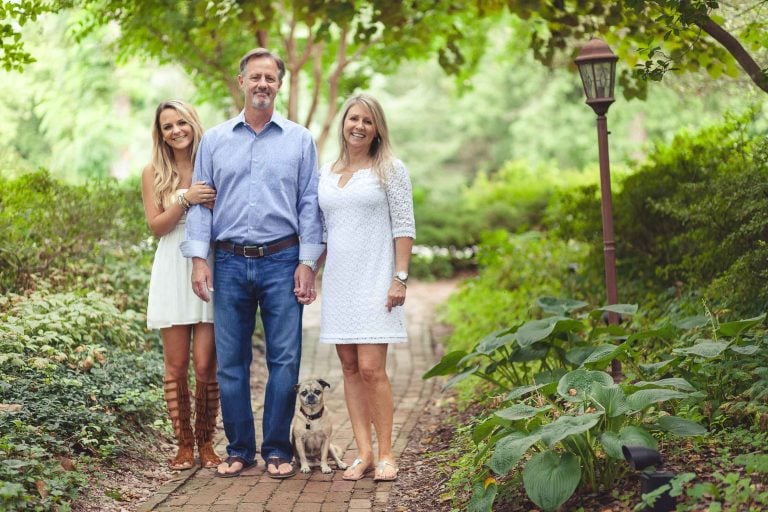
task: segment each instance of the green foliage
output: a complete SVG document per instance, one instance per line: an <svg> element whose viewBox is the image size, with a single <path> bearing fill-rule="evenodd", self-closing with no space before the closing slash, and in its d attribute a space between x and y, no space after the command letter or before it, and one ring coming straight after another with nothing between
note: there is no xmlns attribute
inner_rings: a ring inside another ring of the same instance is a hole
<svg viewBox="0 0 768 512"><path fill-rule="evenodd" d="M481 242L485 232L496 230L506 230L510 232L523 232L537 227L543 217L549 197L556 189L574 181L580 182L584 179L582 173L567 173L544 165L534 169L522 162L508 162L499 171L490 174L479 172L473 182L457 193L439 196L433 201L431 191L416 187L414 204L419 244L414 251L412 272L419 277L451 277L459 271L473 268L475 264L475 246Z"/></svg>
<svg viewBox="0 0 768 512"><path fill-rule="evenodd" d="M728 117L724 123L704 129L694 134L680 133L670 145L658 145L638 171L623 180L620 189L614 196L614 222L617 241L618 274L625 282L634 282L634 288L621 287L636 294L628 299L641 298L644 291L654 291L675 285L690 289L702 289L706 296L717 297L717 303L744 315L762 312L768 303L768 290L762 284L768 275L765 263L767 256L768 218L760 212L768 211L768 142L752 121L755 111L736 117ZM601 273L603 262L600 250L600 208L595 186L561 196L553 208L549 224L556 227L560 236L587 241L592 249L589 265L593 276Z"/></svg>
<svg viewBox="0 0 768 512"><path fill-rule="evenodd" d="M34 510L70 510L68 503L76 497L78 489L86 484L86 477L82 472L65 470L60 462L34 443L35 429L19 422L9 426L3 425L3 433L0 437L0 506L5 510L11 511Z"/></svg>
<svg viewBox="0 0 768 512"><path fill-rule="evenodd" d="M765 391L768 387L768 336L763 325L767 314L763 314L754 318L724 323L698 323L697 317L680 320L676 327L688 327L685 331L676 336L675 348L662 355L662 362L639 365L640 372L647 377L657 378L672 373L683 378L701 392L691 396L688 414L699 417L709 425L765 423L768 419L768 395Z"/></svg>
<svg viewBox="0 0 768 512"><path fill-rule="evenodd" d="M580 244L560 241L541 233L532 232L520 235L510 235L503 230L483 234L477 257L480 268L478 275L465 281L460 288L445 304L441 313L442 319L455 327L448 343L452 348L467 349L473 345L475 341L491 332L514 325L527 317L528 308L535 298L544 295L574 295L577 289L583 291L588 289L578 271L587 248Z"/></svg>
<svg viewBox="0 0 768 512"><path fill-rule="evenodd" d="M472 502L484 505L471 510L486 510L488 469L502 478L521 464L523 484L530 499L544 510L554 510L568 500L578 487L590 492L609 489L624 471L622 445L657 447L651 430L684 437L705 435L706 429L693 420L675 414L676 410L714 426L742 420L751 425L752 419L737 415L727 418L735 398L764 387L765 347L764 314L755 318L723 323L693 317L646 331L601 324L604 311L618 312L626 319L636 313L636 306L614 305L579 314L587 303L567 299L539 298L537 306L546 316L496 331L479 340L471 350L452 350L423 377L450 376L444 387L450 387L474 375L492 384L505 398L474 429L475 454L475 497ZM646 356L647 343L653 339L676 340L676 346L657 363L639 364ZM630 378L617 385L602 369L612 360L621 361ZM728 503L740 503L740 482L731 482L730 490L737 494L726 498ZM761 459L742 459L753 467L760 467ZM655 496L643 497L650 502Z"/></svg>
<svg viewBox="0 0 768 512"><path fill-rule="evenodd" d="M699 500L704 497L708 498L710 512L719 512L725 510L743 510L751 512L757 512L768 507L768 491L761 490L761 486L757 485L748 477L743 476L736 472L731 472L724 474L716 471L713 475L714 482L696 483L686 491L688 499Z"/></svg>
<svg viewBox="0 0 768 512"><path fill-rule="evenodd" d="M510 11L541 26L533 33L531 46L537 59L551 66L558 65L565 59L572 60L583 42L596 35L606 40L627 67L620 66L618 80L626 97L646 97L648 79L660 80L667 71L690 72L704 71L715 78L723 74L733 77L739 75L739 64L747 76L763 91L768 92L768 76L765 71L766 67L755 61L763 56L768 44L765 3L757 0L748 6L703 0L686 2L663 0L633 0L625 2L612 2L567 0L560 2L543 3L524 1L508 2ZM711 36L702 38L702 32Z"/></svg>
<svg viewBox="0 0 768 512"><path fill-rule="evenodd" d="M578 314L587 304L579 301L545 298L538 301L539 308L550 315L490 334L478 342L471 351L456 350L447 354L423 377L452 376L445 386L451 386L471 376L479 377L495 385L497 390L505 394L502 408L495 410L474 429L473 438L477 446L475 464L484 464L495 474L503 477L519 464L523 464L522 479L529 498L544 510L554 510L567 501L579 486L591 492L608 489L624 473L623 445L657 448L651 430L679 436L701 436L707 431L694 421L675 416L666 403L675 403L694 397L697 388L681 377L615 384L610 375L601 370L613 359L632 365L638 356L636 342L662 334L656 331L631 333L619 326L603 326L601 318L604 311L618 312L627 317L634 313L637 307L617 305ZM757 323L745 321L721 326L720 333L738 337ZM475 476L475 492L486 493L482 482L489 476L486 469ZM534 452L529 461L523 462L528 451Z"/></svg>
<svg viewBox="0 0 768 512"><path fill-rule="evenodd" d="M3 299L0 317L0 401L5 407L0 413L0 452L5 460L0 465L0 504L11 510L44 509L65 506L85 483L86 477L80 472L62 469L58 459L84 456L111 457L129 445L130 437L125 434L144 431L164 414L161 384L163 373L162 355L155 351L145 351L144 333L134 312L121 313L108 298L97 293L53 293L38 291L26 297L16 296Z"/></svg>
<svg viewBox="0 0 768 512"><path fill-rule="evenodd" d="M130 447L135 434L158 435L149 427L165 416L162 393L163 357L149 342L143 313L153 244L148 241L137 181L119 185L113 182L65 185L41 170L12 179L0 178L0 219L3 247L0 280L6 292L0 299L0 481L0 507L4 510L67 510L87 481L86 475L71 465L101 463Z"/></svg>
<svg viewBox="0 0 768 512"><path fill-rule="evenodd" d="M461 202L468 210L481 217L483 225L490 229L505 229L512 232L521 232L539 227L545 210L551 195L559 188L571 187L576 183L583 183L586 177L582 173L558 169L550 165L531 166L525 162L509 161L498 170L490 175L484 172L479 172L471 183L462 193ZM471 243L478 243L478 238Z"/></svg>
<svg viewBox="0 0 768 512"><path fill-rule="evenodd" d="M442 66L453 71L472 69L487 37L485 28L492 21L475 16L477 8L470 3L458 8L448 0L418 0L410 2L374 2L355 0L341 0L324 2L247 0L239 2L225 0L203 1L171 0L150 3L115 0L87 0L76 31L82 35L99 26L112 22L120 27L118 43L124 55L138 55L180 64L193 77L206 99L222 107L234 105L242 108L243 96L236 79L238 61L244 53L254 47L286 48L281 52L290 73L286 81L287 117L308 126L319 116L318 146L323 146L340 103L353 91L367 87L373 75L392 73L401 60L418 60L437 55ZM470 42L472 50L460 52L457 46L445 40L457 37ZM307 92L308 106L299 109L299 101ZM184 45L168 45L168 40L184 41Z"/></svg>
<svg viewBox="0 0 768 512"><path fill-rule="evenodd" d="M67 288L78 282L94 283L98 278L92 275L94 267L83 262L104 263L115 250L119 255L127 255L145 235L141 198L134 182L119 187L114 181L94 182L84 186L68 185L54 179L44 170L10 179L0 177L0 287L3 292L18 292L38 286L41 279L49 281L54 287ZM112 279L134 279L112 274Z"/></svg>
<svg viewBox="0 0 768 512"><path fill-rule="evenodd" d="M20 29L27 23L35 20L44 13L56 12L72 5L72 1L64 0L50 0L43 2L35 0L18 0L0 3L0 63L6 71L17 70L22 70L24 66L34 61L32 55L26 50Z"/></svg>
<svg viewBox="0 0 768 512"><path fill-rule="evenodd" d="M211 107L198 103L191 81L177 65L161 66L156 63L150 65L136 58L119 61L114 43L115 27L103 27L78 42L73 39L72 26L78 18L78 10L68 10L59 13L41 16L36 22L27 23L22 30L25 47L40 60L26 66L24 72L5 73L0 80L0 173L7 175L46 167L54 176L81 183L90 178L125 177L139 172L148 161L151 145L151 123L157 103L170 98L181 98L193 102L206 126L223 119L226 112L213 112ZM67 115L62 115L62 105L67 105ZM55 90L49 85L56 82Z"/></svg>
<svg viewBox="0 0 768 512"><path fill-rule="evenodd" d="M72 292L57 294L36 292L26 297L15 296L3 297L2 303L7 311L0 315L0 363L10 362L42 368L63 364L88 370L95 365L104 365L108 358L108 346L128 351L138 351L142 349L144 340L140 321L142 317L130 310L122 314L105 296L95 292L82 296Z"/></svg>
<svg viewBox="0 0 768 512"><path fill-rule="evenodd" d="M697 471L697 479L683 489L678 498L678 510L741 510L753 512L765 509L768 497L764 490L765 473L766 469L764 451L768 439L765 429L757 425L751 425L747 428L739 427L732 429L718 431L715 435L702 439L703 450L696 450L698 461L692 468ZM690 453L685 450L686 460Z"/></svg>

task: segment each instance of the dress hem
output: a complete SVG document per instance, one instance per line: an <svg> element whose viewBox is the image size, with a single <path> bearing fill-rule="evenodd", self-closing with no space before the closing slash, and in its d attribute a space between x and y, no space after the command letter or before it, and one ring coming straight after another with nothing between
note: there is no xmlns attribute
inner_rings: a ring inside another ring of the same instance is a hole
<svg viewBox="0 0 768 512"><path fill-rule="evenodd" d="M320 338L320 343L327 344L389 344L404 343L408 341L408 338Z"/></svg>
<svg viewBox="0 0 768 512"><path fill-rule="evenodd" d="M152 329L159 329L171 327L179 325L192 325L200 323L213 323L213 319L205 319L201 320L189 320L174 322L159 322L150 324L148 321L147 328Z"/></svg>

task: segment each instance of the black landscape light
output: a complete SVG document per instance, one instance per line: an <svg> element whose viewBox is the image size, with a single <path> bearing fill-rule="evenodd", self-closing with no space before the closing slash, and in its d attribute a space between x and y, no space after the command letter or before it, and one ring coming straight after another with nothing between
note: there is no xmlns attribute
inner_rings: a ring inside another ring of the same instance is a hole
<svg viewBox="0 0 768 512"><path fill-rule="evenodd" d="M624 457L632 468L640 472L641 484L641 494L648 494L671 482L675 475L673 472L663 471L657 471L657 468L661 466L662 462L661 455L657 450L641 446L630 446L622 445L622 452ZM674 498L669 493L669 488L658 496L651 507L645 507L641 512L669 512L674 510L676 506Z"/></svg>

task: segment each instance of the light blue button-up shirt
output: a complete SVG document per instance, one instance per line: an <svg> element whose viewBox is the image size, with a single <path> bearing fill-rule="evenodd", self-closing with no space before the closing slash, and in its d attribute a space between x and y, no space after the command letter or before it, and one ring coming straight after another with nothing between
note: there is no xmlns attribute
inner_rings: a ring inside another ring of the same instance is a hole
<svg viewBox="0 0 768 512"><path fill-rule="evenodd" d="M186 223L186 240L180 245L183 256L206 258L212 241L226 241L240 245L259 245L297 234L300 238L299 259L317 260L325 248L322 242L322 224L317 198L318 176L316 170L317 159L315 145L309 130L275 113L258 135L246 122L243 110L237 117L218 125L205 133L199 145L194 167L193 182L203 181L215 188L217 195L213 211L201 205L194 205L188 211Z"/></svg>

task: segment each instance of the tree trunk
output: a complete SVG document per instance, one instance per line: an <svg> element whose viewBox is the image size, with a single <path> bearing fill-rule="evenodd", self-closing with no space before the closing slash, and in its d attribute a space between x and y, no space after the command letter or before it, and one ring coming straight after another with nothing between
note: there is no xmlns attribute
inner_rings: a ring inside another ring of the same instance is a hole
<svg viewBox="0 0 768 512"><path fill-rule="evenodd" d="M328 137L331 125L336 114L339 84L343 71L348 63L347 56L347 36L348 30L345 26L340 37L339 47L337 52L336 67L328 79L329 85L327 102L328 106L319 137L317 137L316 142L318 153L321 154L325 143ZM319 88L320 84L316 82L315 87Z"/></svg>

